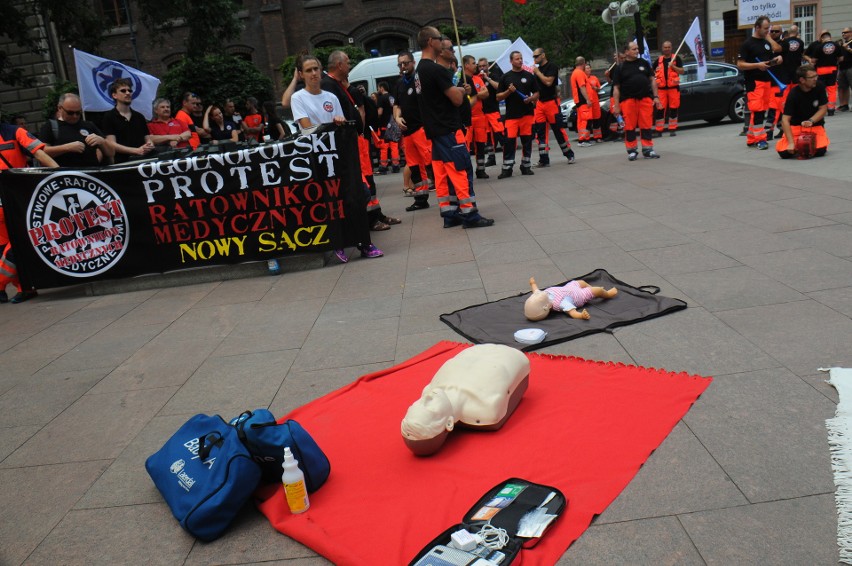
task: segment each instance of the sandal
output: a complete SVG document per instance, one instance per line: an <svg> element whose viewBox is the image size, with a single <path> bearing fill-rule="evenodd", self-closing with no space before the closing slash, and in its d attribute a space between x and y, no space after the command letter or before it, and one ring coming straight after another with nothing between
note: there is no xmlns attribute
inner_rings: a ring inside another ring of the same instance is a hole
<svg viewBox="0 0 852 566"><path fill-rule="evenodd" d="M416 189L412 188L403 188L403 193L405 197L414 197L416 193Z"/></svg>
<svg viewBox="0 0 852 566"><path fill-rule="evenodd" d="M401 219L393 217L385 216L382 219L383 222L389 225L397 225L402 223Z"/></svg>
<svg viewBox="0 0 852 566"><path fill-rule="evenodd" d="M382 231L389 230L391 226L387 224L380 220L377 220L375 223L370 226L370 230L373 231Z"/></svg>

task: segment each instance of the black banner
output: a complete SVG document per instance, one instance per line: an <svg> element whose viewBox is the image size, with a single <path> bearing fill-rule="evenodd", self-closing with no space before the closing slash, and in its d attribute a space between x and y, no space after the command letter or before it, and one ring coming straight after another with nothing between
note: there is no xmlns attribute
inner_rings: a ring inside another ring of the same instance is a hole
<svg viewBox="0 0 852 566"><path fill-rule="evenodd" d="M366 227L366 194L361 180L356 131L349 125L279 143L258 145L226 153L206 153L173 160L147 161L132 165L86 170L11 170L0 173L0 192L21 281L26 286L44 288L213 265L268 259L296 253L317 252L358 244L357 237Z"/></svg>

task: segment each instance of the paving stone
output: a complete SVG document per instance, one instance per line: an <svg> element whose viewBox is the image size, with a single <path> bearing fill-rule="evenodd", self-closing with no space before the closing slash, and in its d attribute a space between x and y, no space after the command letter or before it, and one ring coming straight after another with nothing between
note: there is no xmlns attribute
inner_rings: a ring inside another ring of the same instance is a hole
<svg viewBox="0 0 852 566"><path fill-rule="evenodd" d="M809 293L807 295L828 307L838 312L846 315L852 317L852 286Z"/></svg>
<svg viewBox="0 0 852 566"><path fill-rule="evenodd" d="M482 288L482 280L476 263L472 262L458 263L445 266L412 269L406 274L405 283L405 298L445 293L464 290Z"/></svg>
<svg viewBox="0 0 852 566"><path fill-rule="evenodd" d="M461 309L493 300L487 297L481 289L472 289L435 295L407 298L402 302L402 314L400 319L399 336L418 333L443 330L446 326L439 318L441 314L445 314Z"/></svg>
<svg viewBox="0 0 852 566"><path fill-rule="evenodd" d="M658 225L621 230L607 231L607 238L626 251L660 248L693 243L690 237L679 233L664 226Z"/></svg>
<svg viewBox="0 0 852 566"><path fill-rule="evenodd" d="M597 520L595 524L617 523L639 519L674 515L700 510L724 508L748 503L742 493L687 426L680 422L642 466L636 476L618 497ZM702 403L702 398L698 398L696 405Z"/></svg>
<svg viewBox="0 0 852 566"><path fill-rule="evenodd" d="M852 257L852 226L844 224L839 224L786 232L785 236L795 241L802 243L803 247L808 246L821 250L829 254L844 258L848 258Z"/></svg>
<svg viewBox="0 0 852 566"><path fill-rule="evenodd" d="M113 370L125 361L144 345L160 334L165 328L166 324L156 324L136 327L118 326L108 326L56 359L46 369L59 369L68 370L92 368L105 368L109 371Z"/></svg>
<svg viewBox="0 0 852 566"><path fill-rule="evenodd" d="M27 426L16 426L6 427L2 429L2 434L0 434L0 464L10 454L41 429L41 425L31 425Z"/></svg>
<svg viewBox="0 0 852 566"><path fill-rule="evenodd" d="M689 537L707 564L836 564L838 560L836 541L836 523L833 494L822 495L719 510L706 511L680 516L680 520Z"/></svg>
<svg viewBox="0 0 852 566"><path fill-rule="evenodd" d="M613 242L596 230L579 230L570 233L568 237L564 233L545 234L537 236L536 239L543 250L548 254L553 254L562 253L570 251L595 249L609 247L613 246Z"/></svg>
<svg viewBox="0 0 852 566"><path fill-rule="evenodd" d="M669 275L685 273L706 272L740 265L737 261L701 244L693 243L633 251L631 255L654 271L664 275Z"/></svg>
<svg viewBox="0 0 852 566"><path fill-rule="evenodd" d="M107 461L78 462L46 466L28 465L12 469L0 469L0 543L3 564L21 564L65 516L79 497L87 490L107 466ZM51 560L44 559L43 564L71 563L60 559L61 554L55 554Z"/></svg>
<svg viewBox="0 0 852 566"><path fill-rule="evenodd" d="M175 392L175 388L162 388L149 390L84 395L3 461L2 467L31 466L55 463L113 459L119 455L124 448L162 407Z"/></svg>
<svg viewBox="0 0 852 566"><path fill-rule="evenodd" d="M778 360L798 375L812 374L818 367L852 367L852 351L848 347L852 333L852 319L813 301L800 301L784 304L761 306L719 313L719 318L762 350Z"/></svg>
<svg viewBox="0 0 852 566"><path fill-rule="evenodd" d="M591 360L619 362L635 366L635 362L618 342L613 335L606 333L598 333L546 347L535 351L546 354L573 356Z"/></svg>
<svg viewBox="0 0 852 566"><path fill-rule="evenodd" d="M647 267L630 254L618 247L614 246L587 250L576 250L558 254L552 254L551 259L564 273L568 273L567 278L572 278L580 276L600 268L612 273L614 271L633 271L643 269Z"/></svg>
<svg viewBox="0 0 852 566"><path fill-rule="evenodd" d="M793 198L779 200L774 204L818 216L841 213L852 212L852 200L848 199L849 193L845 193L846 198L840 198L828 195L810 195Z"/></svg>
<svg viewBox="0 0 852 566"><path fill-rule="evenodd" d="M507 263L513 263L521 261L547 258L547 255L540 245L536 240L530 238L509 243L477 246L474 249L476 262L478 266L499 265Z"/></svg>
<svg viewBox="0 0 852 566"><path fill-rule="evenodd" d="M285 416L293 410L351 383L363 376L390 367L393 362L384 362L373 364L334 368L311 371L296 371L292 370L288 373L268 409L278 418Z"/></svg>
<svg viewBox="0 0 852 566"><path fill-rule="evenodd" d="M781 283L774 280L749 267L733 267L697 273L674 274L666 276L672 283L695 299L710 312L719 311L771 304L782 304L794 301L805 300L806 296Z"/></svg>
<svg viewBox="0 0 852 566"><path fill-rule="evenodd" d="M741 262L801 292L808 292L847 287L852 279L852 261L839 258L818 250L810 249L796 249L745 257L740 259Z"/></svg>
<svg viewBox="0 0 852 566"><path fill-rule="evenodd" d="M824 421L834 415L834 404L798 377L782 368L719 376L684 418L686 424L751 503L833 492L830 461Z"/></svg>
<svg viewBox="0 0 852 566"><path fill-rule="evenodd" d="M573 215L564 215L564 216L542 219L532 219L524 222L523 224L530 234L534 236L553 235L562 235L566 232L575 232L589 229L589 225L580 219ZM569 240L572 238L563 238Z"/></svg>
<svg viewBox="0 0 852 566"><path fill-rule="evenodd" d="M516 294L521 291L526 291L529 287L529 276L535 276L537 281L565 281L567 276L557 267L551 258L525 261L511 264L484 266L479 269L482 284L486 292L490 294L505 291L512 291Z"/></svg>
<svg viewBox="0 0 852 566"><path fill-rule="evenodd" d="M610 524L594 524L573 544L556 564L556 566L568 566L576 564L606 566L616 564L646 564L680 566L705 564L676 517L657 518Z"/></svg>
<svg viewBox="0 0 852 566"><path fill-rule="evenodd" d="M296 349L209 358L203 363L193 375L167 403L160 414L164 415L201 413L231 415L236 416L244 410L264 406L279 388L297 353Z"/></svg>
<svg viewBox="0 0 852 566"><path fill-rule="evenodd" d="M657 221L644 215L632 212L626 212L628 213L585 218L584 221L594 229L601 233L606 234L617 231L622 230L646 228L653 228L660 225Z"/></svg>
<svg viewBox="0 0 852 566"><path fill-rule="evenodd" d="M734 211L726 213L726 216L739 220L745 224L771 232L780 232L833 224L832 221L807 213L776 206L771 208L738 212Z"/></svg>
<svg viewBox="0 0 852 566"><path fill-rule="evenodd" d="M371 319L354 322L342 322L336 325L312 330L292 365L295 370L302 371L386 362L394 359L394 351L399 324L399 318Z"/></svg>
<svg viewBox="0 0 852 566"><path fill-rule="evenodd" d="M105 565L143 563L161 565L183 563L195 543L195 539L180 528L165 503L79 510L69 512L56 527L28 558L27 564L78 564Z"/></svg>
<svg viewBox="0 0 852 566"><path fill-rule="evenodd" d="M710 376L741 372L779 366L777 362L738 333L702 308L689 308L663 317L615 329L615 336L629 354L640 366L662 368L671 371L684 371L699 375Z"/></svg>
<svg viewBox="0 0 852 566"><path fill-rule="evenodd" d="M805 247L805 244L792 238L791 235L796 233L795 231L778 234L755 228L747 227L742 227L735 229L726 229L697 233L692 235L693 239L728 256L738 260L746 256Z"/></svg>

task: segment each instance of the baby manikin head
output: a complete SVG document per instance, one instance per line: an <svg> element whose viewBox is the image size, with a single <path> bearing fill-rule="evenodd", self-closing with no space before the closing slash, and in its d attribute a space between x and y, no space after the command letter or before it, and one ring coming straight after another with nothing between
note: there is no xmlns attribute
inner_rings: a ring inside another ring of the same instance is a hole
<svg viewBox="0 0 852 566"><path fill-rule="evenodd" d="M535 290L525 302L524 307L524 313L527 319L531 321L539 321L544 319L550 314L550 298L545 291Z"/></svg>

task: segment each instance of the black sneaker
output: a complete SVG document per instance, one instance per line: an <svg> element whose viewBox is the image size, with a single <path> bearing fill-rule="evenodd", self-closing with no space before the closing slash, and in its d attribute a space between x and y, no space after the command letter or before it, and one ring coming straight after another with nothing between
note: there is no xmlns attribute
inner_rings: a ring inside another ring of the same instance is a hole
<svg viewBox="0 0 852 566"><path fill-rule="evenodd" d="M419 202L415 201L413 204L405 208L406 211L410 212L418 210L431 208L428 202Z"/></svg>
<svg viewBox="0 0 852 566"><path fill-rule="evenodd" d="M643 150L643 157L646 159L657 159L661 157L652 149L648 150Z"/></svg>
<svg viewBox="0 0 852 566"><path fill-rule="evenodd" d="M830 109L827 111L827 115L829 116L833 116L835 115L835 111L834 109Z"/></svg>
<svg viewBox="0 0 852 566"><path fill-rule="evenodd" d="M538 168L545 168L550 167L550 162L539 161L536 165L535 167Z"/></svg>
<svg viewBox="0 0 852 566"><path fill-rule="evenodd" d="M527 167L528 168L521 167L520 170L522 175L527 176L535 175L531 168Z"/></svg>
<svg viewBox="0 0 852 566"><path fill-rule="evenodd" d="M484 227L488 227L494 224L494 219L488 219L484 217L480 217L477 221L472 222L463 224L463 229L467 229Z"/></svg>
<svg viewBox="0 0 852 566"><path fill-rule="evenodd" d="M849 110L849 106L847 105L842 105L837 108L837 111L842 112L848 112Z"/></svg>
<svg viewBox="0 0 852 566"><path fill-rule="evenodd" d="M512 170L503 170L498 176L497 178L500 179L508 178L512 176Z"/></svg>
<svg viewBox="0 0 852 566"><path fill-rule="evenodd" d="M675 137L677 136L676 131L671 131L669 135L671 137Z"/></svg>
<svg viewBox="0 0 852 566"><path fill-rule="evenodd" d="M569 164L571 164L575 163L575 155L573 151L574 150L568 149L566 153L564 155L567 159Z"/></svg>
<svg viewBox="0 0 852 566"><path fill-rule="evenodd" d="M483 168L482 170L476 170L475 174L477 179L489 179L490 177Z"/></svg>
<svg viewBox="0 0 852 566"><path fill-rule="evenodd" d="M637 160L638 156L638 152L636 151L629 151L628 154L628 159L629 161L633 161Z"/></svg>
<svg viewBox="0 0 852 566"><path fill-rule="evenodd" d="M462 224L462 220L458 218L454 217L444 217L443 220L443 228L451 228Z"/></svg>
<svg viewBox="0 0 852 566"><path fill-rule="evenodd" d="M486 167L495 166L496 166L496 158L494 155L490 155L487 159L485 165Z"/></svg>
<svg viewBox="0 0 852 566"><path fill-rule="evenodd" d="M5 290L1 291L0 292L0 304L9 302L9 298Z"/></svg>
<svg viewBox="0 0 852 566"><path fill-rule="evenodd" d="M399 173L400 171L400 166L393 166L392 169L392 173Z"/></svg>

